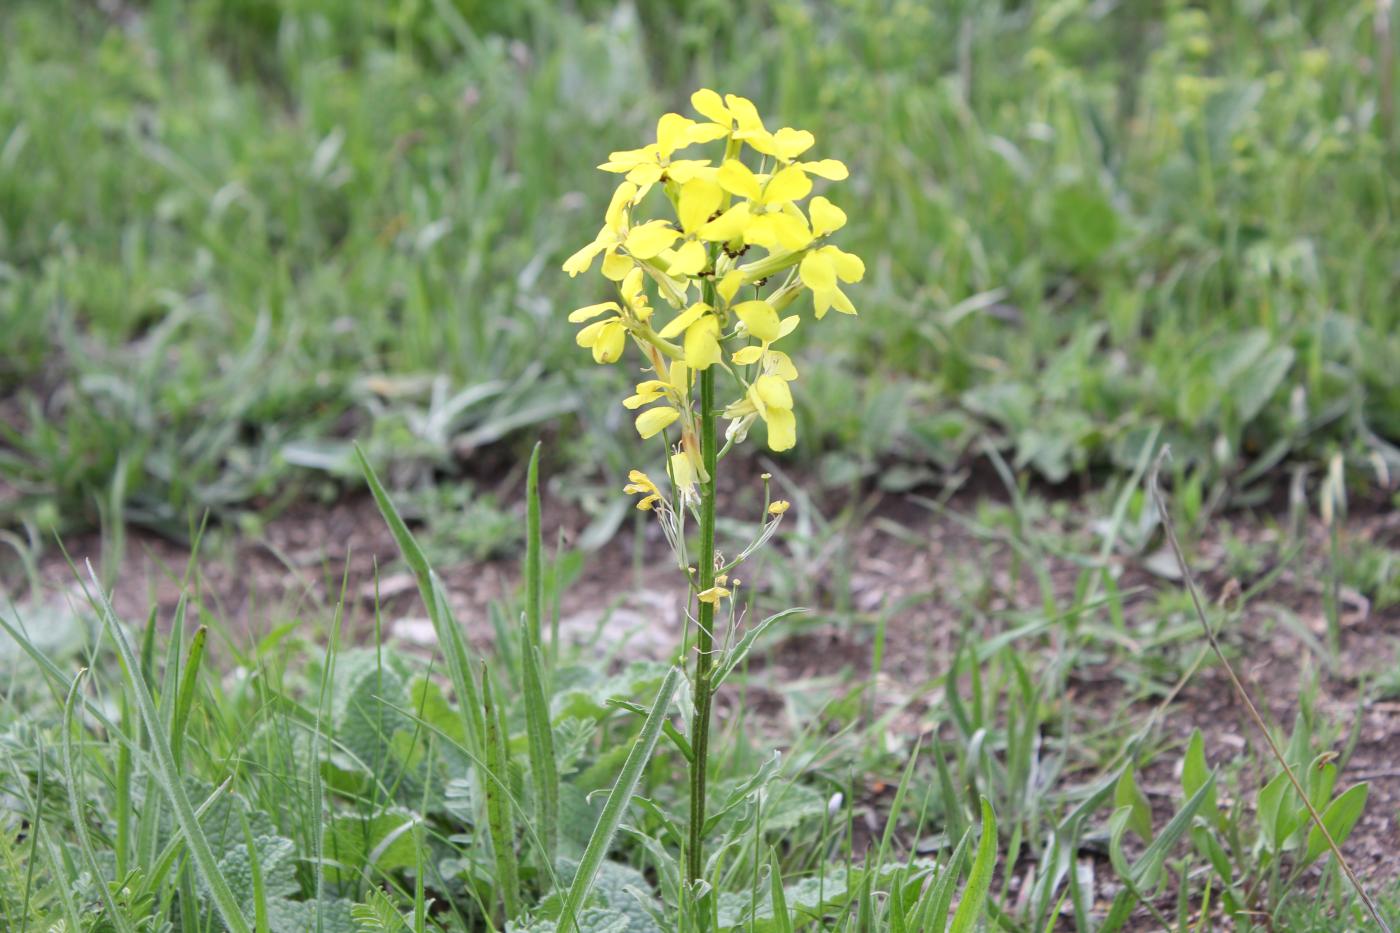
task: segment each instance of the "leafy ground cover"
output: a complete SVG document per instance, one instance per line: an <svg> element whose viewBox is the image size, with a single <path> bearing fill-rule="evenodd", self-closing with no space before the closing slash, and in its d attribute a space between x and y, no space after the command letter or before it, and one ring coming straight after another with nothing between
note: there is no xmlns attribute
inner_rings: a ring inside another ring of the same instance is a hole
<svg viewBox="0 0 1400 933"><path fill-rule="evenodd" d="M924 909L893 894L939 891L958 841L981 821L980 797L992 804L998 840L989 929L1103 929L1128 879L1150 900L1125 914L1128 929L1207 929L1234 896L1278 930L1369 929L1363 910L1327 855L1312 857L1297 807L1279 808L1280 774L1208 653L1143 502L1126 480L1121 490L1069 501L972 488L943 501L890 497L853 501L835 515L800 497L779 549L747 573L755 584L750 620L796 602L814 610L771 631L720 695L713 811L727 813L726 924L759 929L779 876L794 924L824 929L897 929L892 914ZM305 929L319 902L326 929L413 929L419 902L427 929L475 929L500 914L501 875L466 783L458 705L432 615L374 502L361 498L326 513L275 520L256 541L230 531L207 533L199 560L169 541L138 534L121 557L97 535L73 540L71 552L117 580L114 599L172 728L179 721L193 806L219 791L208 833L240 897L253 897L239 813L277 884L265 886L270 929ZM1198 526L1178 514L1222 640L1295 767L1317 777L1319 798L1367 800L1343 836L1343 850L1393 923L1400 900L1394 747L1400 742L1400 692L1393 673L1400 596L1391 570L1400 542L1394 511L1356 506L1336 551L1317 519L1272 521L1266 513ZM196 871L170 853L169 826L139 850L141 816L158 791L139 740L124 771L120 724L104 725L129 690L100 614L85 610L65 559L41 562L33 596L11 613L57 666L49 678L12 644L7 649L7 791L26 815L43 798L51 804L10 842L6 909L62 918L61 881L77 877L73 908L136 919L156 911L202 928L180 905L199 891ZM565 547L546 563L546 601L560 633L548 680L561 806L558 873L571 872L670 663L683 593L660 589L642 565L656 527L646 524L591 554ZM470 547L439 554L442 606L458 618L474 658L488 659L506 714L519 897L546 918L558 906L534 849L540 844L522 669L516 541L505 558L481 564ZM678 748L661 738L590 902L600 929L673 929L677 791ZM180 716L180 638L204 629L203 663ZM588 519L547 509L547 535L570 541ZM76 780L94 803L76 820L65 802ZM123 900L108 908L90 878L107 877ZM97 871L82 862L81 832L99 856ZM77 664L91 671L65 703ZM1148 858L1150 841L1163 838L1160 863Z"/></svg>

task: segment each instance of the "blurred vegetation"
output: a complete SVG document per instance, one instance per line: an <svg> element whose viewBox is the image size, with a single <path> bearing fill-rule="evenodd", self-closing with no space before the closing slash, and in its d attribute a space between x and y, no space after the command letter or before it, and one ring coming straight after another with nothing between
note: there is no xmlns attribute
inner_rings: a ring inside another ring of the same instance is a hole
<svg viewBox="0 0 1400 933"><path fill-rule="evenodd" d="M639 455L628 439L608 450L588 438L632 436L613 403L626 374L579 361L563 313L597 298L595 284L561 275L558 263L589 236L610 182L591 163L648 131L648 116L704 85L747 94L778 119L818 131L818 148L850 162L848 246L870 262L858 318L811 331L799 409L804 443L793 455L829 484L877 477L893 487L935 481L990 447L1053 483L1094 470L1131 468L1148 438L1173 444L1180 473L1226 497L1248 498L1289 465L1300 477L1339 454L1356 482L1400 468L1400 287L1393 115L1394 54L1379 42L1373 5L1332 2L905 2L901 0L762 0L736 9L722 2L487 3L482 0L206 0L15 2L0 13L0 524L88 525L107 513L176 533L200 510L273 509L292 495L335 490L357 437L399 483L468 469L493 448L577 419L554 449L576 480L614 481Z"/></svg>

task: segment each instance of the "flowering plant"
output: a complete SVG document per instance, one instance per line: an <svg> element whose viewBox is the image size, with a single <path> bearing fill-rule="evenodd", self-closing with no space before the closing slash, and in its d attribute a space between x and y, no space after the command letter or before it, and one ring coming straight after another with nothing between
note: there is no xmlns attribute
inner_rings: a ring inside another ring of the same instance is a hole
<svg viewBox="0 0 1400 933"><path fill-rule="evenodd" d="M790 127L769 131L750 99L701 88L690 100L701 121L669 112L658 120L655 142L638 149L613 152L599 169L625 176L613 194L597 236L562 264L571 277L589 270L601 255L601 273L616 286L616 298L577 308L568 318L582 327L576 339L601 365L620 361L629 342L639 350L648 376L622 404L638 413L635 427L643 438L667 437L670 498L643 472L632 470L625 492L639 495L638 508L657 512L695 599L693 650L690 807L687 880L700 880L710 704L714 687L714 611L740 583L728 574L773 533L789 503L768 501L766 473L764 515L758 538L727 565L715 550L715 474L719 460L761 419L771 451L789 450L797 441L791 384L799 374L789 355L775 346L797 328L802 317L795 303L805 290L811 293L813 316L820 321L830 309L853 315L857 310L840 285L862 280L864 262L827 241L848 221L845 213L825 196L810 197L815 179L842 181L848 168L837 159L802 160L816 142L812 133ZM694 569L687 558L683 516L697 512L700 538ZM738 397L718 405L715 372L728 374ZM679 158L678 154L709 144L719 158ZM728 420L723 450L717 446L716 420ZM669 205L668 216L648 217L649 209ZM653 298L670 309L660 314Z"/></svg>

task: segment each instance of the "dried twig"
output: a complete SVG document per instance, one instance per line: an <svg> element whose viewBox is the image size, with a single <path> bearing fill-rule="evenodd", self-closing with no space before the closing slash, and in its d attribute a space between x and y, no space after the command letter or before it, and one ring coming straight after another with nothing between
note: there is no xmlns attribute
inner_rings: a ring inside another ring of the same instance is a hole
<svg viewBox="0 0 1400 933"><path fill-rule="evenodd" d="M1333 856L1382 933L1391 933L1390 928L1382 918L1374 902L1343 855L1300 781L1285 758L1263 720L1241 680L1223 652L1207 618L1199 591L1180 545L1159 484L1160 467L1171 453L1165 445L1154 464L1148 479L1148 485L1155 501L1165 534L1180 570L1196 614L1211 649L1227 674L1236 693L1265 740L1273 757L1278 761L1307 809L1313 823L1325 840Z"/></svg>

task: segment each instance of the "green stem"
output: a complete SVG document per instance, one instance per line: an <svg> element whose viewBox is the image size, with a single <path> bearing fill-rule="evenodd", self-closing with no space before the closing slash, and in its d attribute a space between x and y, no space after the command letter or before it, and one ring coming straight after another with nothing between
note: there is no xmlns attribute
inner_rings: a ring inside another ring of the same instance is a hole
<svg viewBox="0 0 1400 933"><path fill-rule="evenodd" d="M694 710L691 729L693 755L690 764L690 814L686 877L691 884L701 879L703 864L703 830L705 815L708 744L711 710L711 674L715 604L701 600L698 604L698 623L694 683ZM700 544L698 559L698 592L704 593L715 585L715 491L718 454L715 435L714 366L700 372L700 440L702 457L709 479L701 484Z"/></svg>

